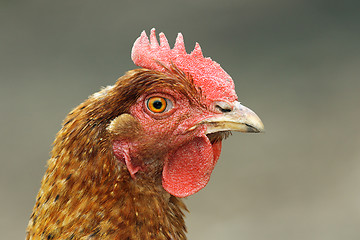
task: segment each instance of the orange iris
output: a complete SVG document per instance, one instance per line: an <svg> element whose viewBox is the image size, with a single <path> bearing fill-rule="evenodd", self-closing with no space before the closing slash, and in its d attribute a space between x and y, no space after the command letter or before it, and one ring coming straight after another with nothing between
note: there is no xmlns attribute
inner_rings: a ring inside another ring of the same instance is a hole
<svg viewBox="0 0 360 240"><path fill-rule="evenodd" d="M149 110L155 113L160 113L164 112L167 106L167 103L165 98L159 97L150 97L147 102L147 106Z"/></svg>

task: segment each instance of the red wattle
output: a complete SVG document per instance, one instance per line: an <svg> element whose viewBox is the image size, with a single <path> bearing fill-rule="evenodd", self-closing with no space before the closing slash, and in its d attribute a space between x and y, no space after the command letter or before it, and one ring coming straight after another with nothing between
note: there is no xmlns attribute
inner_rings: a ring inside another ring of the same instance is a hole
<svg viewBox="0 0 360 240"><path fill-rule="evenodd" d="M213 169L220 155L221 149L221 142L212 145L206 135L196 138L195 139L180 147L175 151L169 154L168 158L165 162L162 179L162 184L165 190L171 194L178 197L186 197L195 193L205 187L209 180Z"/></svg>

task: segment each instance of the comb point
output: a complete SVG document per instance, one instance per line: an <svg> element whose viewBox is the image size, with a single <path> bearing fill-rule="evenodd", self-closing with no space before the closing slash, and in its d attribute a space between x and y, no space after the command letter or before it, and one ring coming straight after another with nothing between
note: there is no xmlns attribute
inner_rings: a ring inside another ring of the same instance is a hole
<svg viewBox="0 0 360 240"><path fill-rule="evenodd" d="M162 48L169 49L170 51L170 47L167 39L164 33L162 31L159 35L160 41L160 45Z"/></svg>
<svg viewBox="0 0 360 240"><path fill-rule="evenodd" d="M150 38L150 44L152 48L155 48L159 46L159 44L157 40L156 35L155 28L153 28L151 29Z"/></svg>
<svg viewBox="0 0 360 240"><path fill-rule="evenodd" d="M145 31L145 29L141 34L141 36L137 39L136 43L137 42L142 45L145 44L145 45L149 44L149 40Z"/></svg>
<svg viewBox="0 0 360 240"><path fill-rule="evenodd" d="M190 55L203 58L203 54L200 46L198 42L196 42L194 50L190 53L192 54Z"/></svg>
<svg viewBox="0 0 360 240"><path fill-rule="evenodd" d="M140 37L138 37L134 43L133 47L132 48L131 57L134 63L136 63L140 62L141 56L141 49L144 49L149 48L149 40L146 34L145 30L141 33Z"/></svg>
<svg viewBox="0 0 360 240"><path fill-rule="evenodd" d="M186 51L184 43L183 35L180 33L178 33L175 44L173 50L174 50L179 53L184 54L186 54Z"/></svg>

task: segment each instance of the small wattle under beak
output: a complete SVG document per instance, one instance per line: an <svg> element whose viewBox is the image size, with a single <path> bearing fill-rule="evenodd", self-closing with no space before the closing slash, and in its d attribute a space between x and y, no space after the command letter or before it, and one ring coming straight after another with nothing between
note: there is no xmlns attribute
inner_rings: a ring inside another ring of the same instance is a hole
<svg viewBox="0 0 360 240"><path fill-rule="evenodd" d="M207 125L207 129L206 134L209 134L217 132L228 131L234 131L245 132L258 133L264 131L264 126L260 118L250 109L242 105L237 101L232 103L232 106L226 103L224 104L217 104L216 107L223 113L210 118L202 120L200 124L204 124Z"/></svg>

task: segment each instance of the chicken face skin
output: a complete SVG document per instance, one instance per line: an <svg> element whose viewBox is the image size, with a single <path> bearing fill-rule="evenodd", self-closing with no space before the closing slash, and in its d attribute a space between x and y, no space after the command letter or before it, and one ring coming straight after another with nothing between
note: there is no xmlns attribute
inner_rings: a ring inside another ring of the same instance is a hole
<svg viewBox="0 0 360 240"><path fill-rule="evenodd" d="M177 92L163 90L160 92L154 92L140 97L136 104L130 108L130 112L140 123L143 129L143 133L141 141L149 145L142 148L150 150L154 149L155 154L160 154L160 157L173 149L178 147L189 141L201 132L206 132L205 126L194 129L194 131L186 131L191 127L200 122L205 118L212 116L212 112L200 105L191 104L189 100ZM161 96L171 100L173 107L169 111L162 113L154 113L149 110L146 105L146 99L150 96Z"/></svg>
<svg viewBox="0 0 360 240"><path fill-rule="evenodd" d="M115 140L113 146L116 157L126 165L133 178L142 173L153 174L154 179L161 179L163 187L170 193L178 197L186 197L205 187L220 156L222 140L231 130L249 132L253 129L260 128L262 123L252 111L242 106L237 102L230 103L218 100L205 104L190 100L184 95L176 91L164 88L166 89L155 89L140 96L134 105L130 107L130 114L139 125L141 130L132 135L130 139L124 138ZM154 112L149 106L149 99L162 99L167 106L161 112Z"/></svg>
<svg viewBox="0 0 360 240"><path fill-rule="evenodd" d="M195 172L190 170L191 175L212 171L214 164L214 156L212 146L206 135L206 126L202 125L190 131L188 130L204 119L215 115L202 105L192 103L183 95L175 91L167 89L163 89L144 94L138 100L130 109L130 113L134 118L141 126L141 130L129 139L116 139L113 144L115 154L118 159L126 164L129 171L135 179L140 173L154 174L154 178L162 179L163 185L170 178L176 176L183 176L180 181L184 180L183 177L189 175L189 170L193 165L180 167L179 163L184 162L190 163L195 158L186 158L186 161L181 161L182 156L179 156L178 149L195 149L202 154L205 152L206 169L199 169ZM148 98L155 98L159 97L168 100L171 104L171 108L161 113L154 113L148 107ZM200 139L205 139L206 147L201 146L202 140L198 143ZM180 194L170 190L171 194L180 196ZM216 156L216 161L220 154L219 152ZM219 151L222 148L215 148ZM204 166L203 163L198 166ZM192 163L196 164L196 160Z"/></svg>

